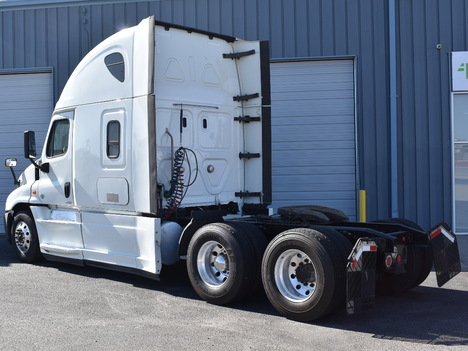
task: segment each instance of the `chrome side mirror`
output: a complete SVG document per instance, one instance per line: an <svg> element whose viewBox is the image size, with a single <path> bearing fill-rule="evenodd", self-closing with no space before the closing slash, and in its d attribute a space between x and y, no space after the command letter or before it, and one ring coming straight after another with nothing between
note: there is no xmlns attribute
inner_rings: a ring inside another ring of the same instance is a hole
<svg viewBox="0 0 468 351"><path fill-rule="evenodd" d="M10 158L5 160L5 166L11 168L16 167L17 165L17 159L15 158Z"/></svg>
<svg viewBox="0 0 468 351"><path fill-rule="evenodd" d="M14 179L14 184L17 186L21 185L15 173L13 168L17 166L17 159L15 158L9 158L5 160L5 166L9 168L11 172Z"/></svg>

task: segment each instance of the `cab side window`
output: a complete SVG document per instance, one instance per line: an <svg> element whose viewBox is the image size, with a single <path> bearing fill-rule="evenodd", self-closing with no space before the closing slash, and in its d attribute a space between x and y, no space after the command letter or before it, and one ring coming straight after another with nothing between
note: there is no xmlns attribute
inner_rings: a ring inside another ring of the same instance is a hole
<svg viewBox="0 0 468 351"><path fill-rule="evenodd" d="M118 121L112 120L114 121L110 121L107 125L107 157L111 159L115 159L119 157L120 155L120 122Z"/></svg>
<svg viewBox="0 0 468 351"><path fill-rule="evenodd" d="M47 144L46 152L46 156L49 158L55 157L63 155L67 152L68 148L69 136L69 124L70 124L68 119L64 119L62 120L57 120L53 123Z"/></svg>

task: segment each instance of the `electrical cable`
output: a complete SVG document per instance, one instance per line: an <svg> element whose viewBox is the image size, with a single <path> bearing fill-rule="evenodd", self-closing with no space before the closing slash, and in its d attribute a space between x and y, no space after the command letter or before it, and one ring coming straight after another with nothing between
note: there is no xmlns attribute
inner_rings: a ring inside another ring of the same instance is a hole
<svg viewBox="0 0 468 351"><path fill-rule="evenodd" d="M171 180L171 186L169 190L164 192L164 196L169 199L167 200L163 218L166 219L172 215L177 209L186 195L189 187L193 185L197 178L198 174L198 161L195 152L192 150L181 146L175 151ZM195 178L192 180L193 171L192 173L192 166L190 162L190 158L187 152L191 152L195 160L196 165L195 172ZM184 162L187 164L189 172L187 184L185 184L185 170L183 166Z"/></svg>

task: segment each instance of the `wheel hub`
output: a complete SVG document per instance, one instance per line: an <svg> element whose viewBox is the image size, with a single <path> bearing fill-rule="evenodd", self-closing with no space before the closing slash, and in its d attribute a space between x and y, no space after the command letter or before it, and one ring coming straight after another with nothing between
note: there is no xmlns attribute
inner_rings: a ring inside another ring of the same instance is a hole
<svg viewBox="0 0 468 351"><path fill-rule="evenodd" d="M227 265L227 263L225 257L221 255L217 255L213 263L214 268L218 271L222 272L226 271Z"/></svg>
<svg viewBox="0 0 468 351"><path fill-rule="evenodd" d="M306 300L312 296L315 291L316 285L316 275L314 266L310 258L303 251L295 249L289 249L282 253L278 258L275 264L274 272L275 274L275 281L279 291L286 298L294 302L301 302Z"/></svg>
<svg viewBox="0 0 468 351"><path fill-rule="evenodd" d="M29 228L26 223L21 221L17 224L14 236L15 242L16 245L19 250L24 253L28 251L30 246L31 238L31 234Z"/></svg>
<svg viewBox="0 0 468 351"><path fill-rule="evenodd" d="M197 265L200 276L205 283L214 287L221 286L228 279L229 273L229 258L226 250L219 242L213 241L208 241L201 246L197 256Z"/></svg>
<svg viewBox="0 0 468 351"><path fill-rule="evenodd" d="M302 261L297 268L296 271L296 277L299 282L304 285L307 285L315 281L315 273L313 265L309 262L304 264Z"/></svg>

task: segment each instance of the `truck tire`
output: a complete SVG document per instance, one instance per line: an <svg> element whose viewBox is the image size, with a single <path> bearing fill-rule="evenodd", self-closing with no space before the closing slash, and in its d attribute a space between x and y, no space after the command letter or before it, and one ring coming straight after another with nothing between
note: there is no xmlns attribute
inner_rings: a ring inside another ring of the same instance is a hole
<svg viewBox="0 0 468 351"><path fill-rule="evenodd" d="M351 243L344 235L333 229L332 229L324 227L319 229L319 231L331 240L334 241L335 245L337 246L341 253L342 254L340 258L344 259L344 267L346 267L347 261L348 256L350 255L353 248L353 246Z"/></svg>
<svg viewBox="0 0 468 351"><path fill-rule="evenodd" d="M418 251L416 247L412 246L408 246L407 258L407 262L404 267L405 269L405 273L394 275L387 273L378 277L376 283L376 293L382 295L395 295L406 291L416 286L417 282L420 278L423 267L422 261L418 259Z"/></svg>
<svg viewBox="0 0 468 351"><path fill-rule="evenodd" d="M224 223L214 223L203 226L196 231L189 244L187 258L187 271L193 288L202 299L213 304L224 305L241 299L247 295L251 289L251 285L255 283L256 278L255 255L254 249L244 232L238 226Z"/></svg>
<svg viewBox="0 0 468 351"><path fill-rule="evenodd" d="M418 278L418 279L413 287L419 286L421 284L426 280L433 267L433 255L432 248L429 246L425 247L417 247L417 251L418 251L421 258L420 258L423 262L423 267Z"/></svg>
<svg viewBox="0 0 468 351"><path fill-rule="evenodd" d="M292 220L297 220L306 221L310 223L328 223L345 222L349 222L349 217L340 210L322 206L312 205L300 205L298 206L290 206L282 207L278 208L278 213L282 218Z"/></svg>
<svg viewBox="0 0 468 351"><path fill-rule="evenodd" d="M261 278L261 267L263 255L268 244L268 242L265 236L261 230L254 225L249 223L239 222L230 222L228 223L237 229L237 230L242 232L245 236L253 249L253 257L254 263L252 267L251 267L254 271L252 284L250 284L246 291L245 296L253 295L258 292L262 285Z"/></svg>
<svg viewBox="0 0 468 351"><path fill-rule="evenodd" d="M19 257L23 262L32 263L36 262L42 259L42 257L39 246L39 242L36 227L31 215L26 212L20 212L14 217L11 229L11 237Z"/></svg>
<svg viewBox="0 0 468 351"><path fill-rule="evenodd" d="M289 319L300 321L311 321L324 316L339 306L340 299L344 299L345 293L345 279L346 265L342 265L344 259L343 253L337 246L335 237L325 235L318 231L310 228L299 228L285 231L276 236L269 244L265 252L262 265L262 278L265 291L268 298L277 311Z"/></svg>
<svg viewBox="0 0 468 351"><path fill-rule="evenodd" d="M345 236L339 232L333 229L324 227L319 229L320 233L321 233L334 243L336 247L336 254L334 254L334 257L337 262L337 269L336 273L337 277L336 282L337 286L337 292L343 292L335 295L335 299L334 306L346 308L346 286L347 276L346 269L348 261L348 256L352 253L353 246L349 240Z"/></svg>
<svg viewBox="0 0 468 351"><path fill-rule="evenodd" d="M398 294L418 286L424 281L425 281L431 270L433 265L433 260L432 251L430 246L423 247L419 246L408 246L407 258L407 262L405 265L406 272L398 275L385 274L377 279L376 286L376 293L383 295L391 295ZM390 218L392 219L381 220L377 222L400 224L422 232L424 230L416 223L410 220L402 218Z"/></svg>
<svg viewBox="0 0 468 351"><path fill-rule="evenodd" d="M432 249L429 245L424 247L415 246L413 252L415 259L418 263L421 262L418 277L409 289L413 288L420 285L421 283L425 281L432 269L433 265L433 258ZM418 224L410 220L402 218L395 218L390 220L396 223L402 224L420 231L425 231Z"/></svg>

